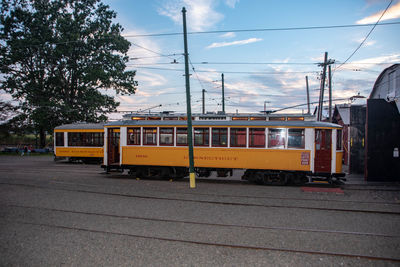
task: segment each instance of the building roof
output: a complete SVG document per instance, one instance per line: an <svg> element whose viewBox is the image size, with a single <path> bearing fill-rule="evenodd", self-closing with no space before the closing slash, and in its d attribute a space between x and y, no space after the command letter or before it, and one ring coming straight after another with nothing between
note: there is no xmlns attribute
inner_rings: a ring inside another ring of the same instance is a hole
<svg viewBox="0 0 400 267"><path fill-rule="evenodd" d="M400 64L395 64L382 71L376 80L373 88L369 97L371 99L383 99L389 102L394 102L396 105L399 112L400 112Z"/></svg>
<svg viewBox="0 0 400 267"><path fill-rule="evenodd" d="M386 73L390 72L399 68L400 66L400 64L395 64L383 70L378 77L375 82L373 88L369 97L370 98L378 98L375 95L376 92L381 84L382 81Z"/></svg>
<svg viewBox="0 0 400 267"><path fill-rule="evenodd" d="M344 105L336 105L336 107L342 120L345 125L349 125L350 123L350 108L351 106L347 104L342 104Z"/></svg>

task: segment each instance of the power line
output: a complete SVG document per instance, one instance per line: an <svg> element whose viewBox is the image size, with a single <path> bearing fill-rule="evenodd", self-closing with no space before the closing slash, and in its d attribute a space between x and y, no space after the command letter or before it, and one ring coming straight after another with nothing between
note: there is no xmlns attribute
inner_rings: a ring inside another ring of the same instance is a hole
<svg viewBox="0 0 400 267"><path fill-rule="evenodd" d="M160 53L145 47L137 44L133 42L130 42L131 44L135 46L143 49L158 55L162 57L167 57L173 60L176 60L173 58L169 55L162 54ZM182 55L180 54L171 54L174 55Z"/></svg>
<svg viewBox="0 0 400 267"><path fill-rule="evenodd" d="M298 73L313 73L317 72L318 74L318 71L300 71L274 72L253 71L231 71L211 70L197 70L197 72L212 73L221 73L240 74L266 74L275 75L279 74ZM165 70L168 71L177 71L182 72L185 70L181 69L162 68L158 67L149 67L137 66L137 64L129 65L130 66L136 66L136 68L143 69Z"/></svg>
<svg viewBox="0 0 400 267"><path fill-rule="evenodd" d="M353 24L349 25L338 25L318 26L296 27L274 28L270 28L248 29L235 29L227 30L205 31L189 32L186 34L214 34L232 32L252 32L275 31L283 31L306 30L329 29L341 28L364 27L370 26L374 26L376 24ZM150 34L122 35L122 36L127 38L136 37L146 37L167 36L182 35L182 32L176 32L174 33L154 33ZM376 26L380 26L395 25L400 24L400 22L389 22L385 23L381 23Z"/></svg>
<svg viewBox="0 0 400 267"><path fill-rule="evenodd" d="M271 63L273 62L193 62L192 65L242 65L316 65L320 63L295 63L277 62ZM183 64L185 63L179 62L172 62L174 63L168 62L161 62L159 63L139 63L136 65L160 65L179 64ZM134 58L137 59L141 59L139 58Z"/></svg>
<svg viewBox="0 0 400 267"><path fill-rule="evenodd" d="M199 83L202 89L204 89L204 87L195 69L189 57L189 61L193 71L194 72Z"/></svg>
<svg viewBox="0 0 400 267"><path fill-rule="evenodd" d="M385 26L396 25L400 24L400 20L399 22L392 22L369 24L361 24L339 25L318 26L300 27L272 28L248 29L233 29L229 30L209 31L205 31L189 32L186 34L214 34L232 32L252 32L275 31L283 31L306 30L328 29L343 28L362 27L375 26ZM19 48L36 47L46 45L59 45L73 43L81 43L89 40L81 39L79 40L75 40L59 42L48 42L35 44L19 45ZM182 35L182 32L176 32L174 33L162 33L140 34L133 35L125 34L121 34L121 36L126 38L141 37L148 37L167 36ZM95 40L104 40L114 38L119 36L104 36ZM134 44L135 45L139 47L138 45ZM158 54L160 53L154 52ZM159 54L165 56L165 55Z"/></svg>
<svg viewBox="0 0 400 267"><path fill-rule="evenodd" d="M135 57L129 58L131 60L138 60L142 59L155 58L168 57L178 55L176 54L171 54L167 55L163 55L153 56ZM167 63L164 63L164 64L168 64ZM154 63L157 64L159 63ZM169 64L170 64L172 63L168 63Z"/></svg>
<svg viewBox="0 0 400 267"><path fill-rule="evenodd" d="M388 5L382 14L379 18L377 22L374 24L372 28L361 43L359 45L347 59L340 65L336 68L334 69L336 70L338 69L346 63L361 47L365 42L375 28L378 24L390 6L392 4L393 0L390 0L389 4Z"/></svg>
<svg viewBox="0 0 400 267"><path fill-rule="evenodd" d="M293 62L294 63L280 62L193 62L190 64L195 65L315 65L322 64L318 62L312 63L305 63L297 62L299 63ZM352 64L357 65L384 65L393 64L397 62L359 62L361 63L355 62L347 62L341 64L352 65ZM169 62L147 63L132 63L132 64L140 66L165 65L169 65L174 64L181 65L185 63L180 62L176 61L178 62ZM161 57L162 56L155 56L153 57L146 57L130 58L134 60L150 58ZM334 61L339 63L341 63L338 61ZM173 55L175 54L170 54Z"/></svg>

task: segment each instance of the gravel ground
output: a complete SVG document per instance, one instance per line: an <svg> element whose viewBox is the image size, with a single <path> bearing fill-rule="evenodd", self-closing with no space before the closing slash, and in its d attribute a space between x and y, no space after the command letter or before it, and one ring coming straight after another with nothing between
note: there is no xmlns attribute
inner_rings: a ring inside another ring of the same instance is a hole
<svg viewBox="0 0 400 267"><path fill-rule="evenodd" d="M303 193L300 187L257 186L240 180L240 171L228 179L220 178L198 179L196 189L190 189L188 181L138 180L125 174L106 174L96 165L73 164L64 162L53 162L50 156L0 156L0 266L7 266L83 266L252 266L286 266L290 265L307 266L366 266L398 266L400 262L400 189L397 185L373 186L362 184L343 187L344 194L324 193ZM386 260L382 258L390 258L398 261Z"/></svg>

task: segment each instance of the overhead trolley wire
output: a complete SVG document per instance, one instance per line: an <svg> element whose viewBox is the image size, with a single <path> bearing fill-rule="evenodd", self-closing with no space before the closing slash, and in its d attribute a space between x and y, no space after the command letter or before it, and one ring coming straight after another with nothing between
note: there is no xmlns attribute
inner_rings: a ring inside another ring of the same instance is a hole
<svg viewBox="0 0 400 267"><path fill-rule="evenodd" d="M313 73L317 72L318 74L318 71L290 71L284 72L284 71L277 72L273 72L253 71L230 71L212 70L197 70L197 72L214 73L221 73L240 74L272 74L270 75L281 74L300 73ZM136 68L147 69L161 70L172 71L177 71L182 72L185 70L181 69L162 68L158 67L148 67L138 66L135 64L129 66L136 66Z"/></svg>
<svg viewBox="0 0 400 267"><path fill-rule="evenodd" d="M160 56L161 57L167 57L171 59L176 61L177 60L172 57L170 56L182 55L180 54L176 54L168 55L162 54L160 53L145 47L137 44L133 42L130 42L131 44L135 46L143 49L147 51L151 52Z"/></svg>
<svg viewBox="0 0 400 267"><path fill-rule="evenodd" d="M206 31L188 32L187 34L195 35L196 34L214 34L232 32L252 32L275 31L284 31L307 30L329 29L342 28L364 27L373 26L382 26L399 25L400 21L395 22L391 22L370 24L360 24L338 25L319 26L297 27L270 28L248 29L238 29L224 30ZM121 36L126 38L143 37L171 36L178 35L182 35L182 32L175 32L173 33L161 33L139 34L121 34ZM75 40L59 42L50 42L40 43L34 44L20 45L20 48L33 47L37 47L45 45L59 45L71 43L78 43L88 41L80 39L81 40ZM114 38L114 36L105 36L97 39L98 40L103 40L111 38ZM0 46L5 46L3 45L0 44Z"/></svg>
<svg viewBox="0 0 400 267"><path fill-rule="evenodd" d="M375 24L370 24L374 26L372 28L363 40L359 45L351 54L344 62L337 67L336 67L334 71L335 71L344 65L361 47L365 42L375 28L378 24L386 12L389 8L393 1L394 0L390 0L389 4L388 5L384 11Z"/></svg>
<svg viewBox="0 0 400 267"><path fill-rule="evenodd" d="M193 71L194 72L199 83L202 89L204 89L204 87L195 69L189 57L189 61Z"/></svg>
<svg viewBox="0 0 400 267"><path fill-rule="evenodd" d="M189 32L186 34L214 34L232 32L252 32L275 31L283 31L306 30L329 29L341 28L364 27L370 26L374 26L375 24L351 24L349 25L337 25L319 26L297 27L272 28L247 29L236 29L226 30L204 31ZM161 33L139 34L131 35L127 34L122 36L126 38L139 37L147 37L166 36L181 35L184 33L178 32L173 33ZM382 23L376 24L376 26L381 26L396 25L400 24L400 20L399 22L392 22Z"/></svg>

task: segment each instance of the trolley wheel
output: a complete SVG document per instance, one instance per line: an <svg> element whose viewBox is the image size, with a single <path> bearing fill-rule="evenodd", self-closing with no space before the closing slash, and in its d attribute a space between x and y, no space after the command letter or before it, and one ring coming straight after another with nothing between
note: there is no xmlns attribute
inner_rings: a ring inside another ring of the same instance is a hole
<svg viewBox="0 0 400 267"><path fill-rule="evenodd" d="M261 185L265 184L265 177L264 172L259 171L255 173L254 176L254 182L257 184Z"/></svg>

